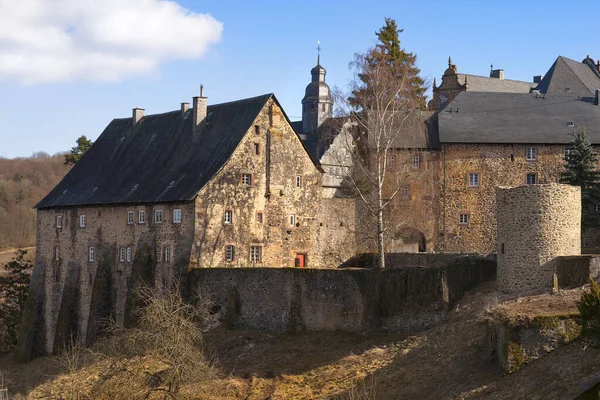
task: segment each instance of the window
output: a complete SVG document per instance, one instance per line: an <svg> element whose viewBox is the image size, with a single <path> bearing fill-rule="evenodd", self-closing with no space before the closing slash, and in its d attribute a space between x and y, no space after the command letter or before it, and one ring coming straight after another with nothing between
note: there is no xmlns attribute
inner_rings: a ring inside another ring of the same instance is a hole
<svg viewBox="0 0 600 400"><path fill-rule="evenodd" d="M295 216L294 214L290 214L289 219L290 227L294 227L296 222L295 221Z"/></svg>
<svg viewBox="0 0 600 400"><path fill-rule="evenodd" d="M574 122L572 121L567 121L567 127L574 127Z"/></svg>
<svg viewBox="0 0 600 400"><path fill-rule="evenodd" d="M448 99L446 94L442 93L441 95L440 93L440 106L442 106L446 103Z"/></svg>
<svg viewBox="0 0 600 400"><path fill-rule="evenodd" d="M232 222L232 211L230 210L225 210L224 217L224 223L227 224L231 224Z"/></svg>
<svg viewBox="0 0 600 400"><path fill-rule="evenodd" d="M295 179L296 185L297 189L298 188L302 187L302 176L296 176L296 181Z"/></svg>
<svg viewBox="0 0 600 400"><path fill-rule="evenodd" d="M181 223L181 219L182 215L181 213L181 209L174 209L173 212L173 223Z"/></svg>
<svg viewBox="0 0 600 400"><path fill-rule="evenodd" d="M420 168L420 156L413 156L412 159L412 167L416 169Z"/></svg>
<svg viewBox="0 0 600 400"><path fill-rule="evenodd" d="M260 127L259 125L255 125L254 128L255 134L258 135L260 134Z"/></svg>
<svg viewBox="0 0 600 400"><path fill-rule="evenodd" d="M529 185L533 185L537 184L537 174L533 173L528 173L526 177L526 183Z"/></svg>
<svg viewBox="0 0 600 400"><path fill-rule="evenodd" d="M89 263L94 261L94 247L89 247L88 256Z"/></svg>
<svg viewBox="0 0 600 400"><path fill-rule="evenodd" d="M125 247L121 247L120 250L120 262L125 262L125 251L126 251Z"/></svg>
<svg viewBox="0 0 600 400"><path fill-rule="evenodd" d="M253 144L254 148L254 154L256 155L260 155L260 145L259 143L255 143Z"/></svg>
<svg viewBox="0 0 600 400"><path fill-rule="evenodd" d="M479 174L477 173L469 173L469 187L479 187L480 183Z"/></svg>
<svg viewBox="0 0 600 400"><path fill-rule="evenodd" d="M564 159L567 160L573 155L575 154L575 149L571 147L566 147L564 151Z"/></svg>
<svg viewBox="0 0 600 400"><path fill-rule="evenodd" d="M126 260L127 262L131 262L132 258L132 248L128 246L126 249Z"/></svg>
<svg viewBox="0 0 600 400"><path fill-rule="evenodd" d="M262 261L262 247L260 246L251 246L250 253L250 261L253 263L261 263Z"/></svg>
<svg viewBox="0 0 600 400"><path fill-rule="evenodd" d="M459 224L462 225L468 225L469 223L470 218L469 214L460 214L459 217Z"/></svg>
<svg viewBox="0 0 600 400"><path fill-rule="evenodd" d="M396 164L397 160L396 155L390 155L388 159L388 169L391 170L392 170L396 168Z"/></svg>
<svg viewBox="0 0 600 400"><path fill-rule="evenodd" d="M259 224L263 224L263 212L257 212L256 217L256 222Z"/></svg>
<svg viewBox="0 0 600 400"><path fill-rule="evenodd" d="M58 260L60 259L60 248L59 246L55 246L55 260L59 261Z"/></svg>
<svg viewBox="0 0 600 400"><path fill-rule="evenodd" d="M409 185L405 185L400 188L400 192L399 193L401 198L406 199L408 199L410 196L410 189Z"/></svg>
<svg viewBox="0 0 600 400"><path fill-rule="evenodd" d="M85 227L86 225L86 215L80 215L79 222L80 220L80 227Z"/></svg>
<svg viewBox="0 0 600 400"><path fill-rule="evenodd" d="M596 203L595 206L595 211L598 212L600 211L600 203Z"/></svg>
<svg viewBox="0 0 600 400"><path fill-rule="evenodd" d="M565 87L565 91L566 93L570 93L571 91L571 87Z"/></svg>
<svg viewBox="0 0 600 400"><path fill-rule="evenodd" d="M526 160L529 161L535 161L537 157L537 151L536 147L527 147L526 152Z"/></svg>
<svg viewBox="0 0 600 400"><path fill-rule="evenodd" d="M163 221L163 210L155 210L154 213L154 222L158 224L162 223Z"/></svg>
<svg viewBox="0 0 600 400"><path fill-rule="evenodd" d="M129 224L133 224L134 222L134 212L132 211L128 211L127 214L127 223Z"/></svg>
<svg viewBox="0 0 600 400"><path fill-rule="evenodd" d="M227 262L231 262L234 261L234 246L232 245L227 245L225 249L225 257Z"/></svg>
<svg viewBox="0 0 600 400"><path fill-rule="evenodd" d="M250 186L252 183L252 178L251 174L242 174L241 180L242 184L246 186Z"/></svg>
<svg viewBox="0 0 600 400"><path fill-rule="evenodd" d="M56 216L56 228L62 228L62 216Z"/></svg>
<svg viewBox="0 0 600 400"><path fill-rule="evenodd" d="M138 223L140 224L144 224L145 222L145 211L143 210L139 210L138 213Z"/></svg>
<svg viewBox="0 0 600 400"><path fill-rule="evenodd" d="M164 247L163 252L163 256L164 262L170 262L171 255L170 252L170 247Z"/></svg>
<svg viewBox="0 0 600 400"><path fill-rule="evenodd" d="M322 106L322 111L325 112L326 110L326 104L323 103Z"/></svg>

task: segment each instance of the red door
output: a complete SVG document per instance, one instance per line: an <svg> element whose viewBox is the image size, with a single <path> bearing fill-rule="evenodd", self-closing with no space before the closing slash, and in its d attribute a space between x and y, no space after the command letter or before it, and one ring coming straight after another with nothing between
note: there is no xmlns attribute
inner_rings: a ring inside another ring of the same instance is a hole
<svg viewBox="0 0 600 400"><path fill-rule="evenodd" d="M295 266L298 267L302 268L306 266L305 265L306 258L305 254L297 254L295 260Z"/></svg>

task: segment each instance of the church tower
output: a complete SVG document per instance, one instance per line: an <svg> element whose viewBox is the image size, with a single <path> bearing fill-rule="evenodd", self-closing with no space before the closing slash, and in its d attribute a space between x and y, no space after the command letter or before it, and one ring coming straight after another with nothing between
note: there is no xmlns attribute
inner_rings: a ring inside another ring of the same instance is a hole
<svg viewBox="0 0 600 400"><path fill-rule="evenodd" d="M311 71L312 78L310 83L306 88L304 97L302 101L302 133L308 136L315 133L324 121L332 116L333 101L331 97L329 86L325 82L326 70L320 64L320 45L318 48L318 56L317 65Z"/></svg>

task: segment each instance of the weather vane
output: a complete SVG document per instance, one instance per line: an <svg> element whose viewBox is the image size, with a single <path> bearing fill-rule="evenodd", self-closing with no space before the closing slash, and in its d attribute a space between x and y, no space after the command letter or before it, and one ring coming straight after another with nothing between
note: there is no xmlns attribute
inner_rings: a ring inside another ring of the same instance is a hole
<svg viewBox="0 0 600 400"><path fill-rule="evenodd" d="M320 65L320 53L321 49L320 45L320 41L318 39L318 44L317 48L318 52L318 63L316 64Z"/></svg>

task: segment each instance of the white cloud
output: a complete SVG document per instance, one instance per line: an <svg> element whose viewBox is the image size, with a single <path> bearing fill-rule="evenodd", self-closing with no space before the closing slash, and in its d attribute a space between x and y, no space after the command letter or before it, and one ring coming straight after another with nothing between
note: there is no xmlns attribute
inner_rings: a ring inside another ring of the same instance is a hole
<svg viewBox="0 0 600 400"><path fill-rule="evenodd" d="M209 14L192 13L173 1L147 0L0 0L0 79L30 84L46 82L75 81L119 81L129 76L153 73L161 63L175 59L194 59L202 57L210 45L220 41L223 25Z"/></svg>

